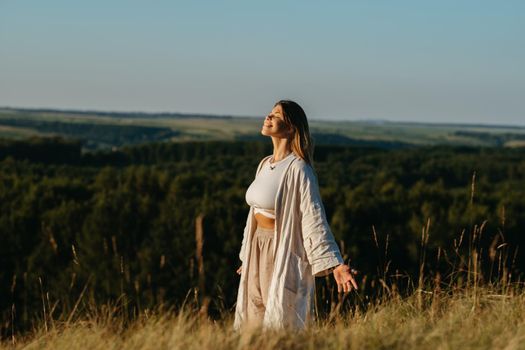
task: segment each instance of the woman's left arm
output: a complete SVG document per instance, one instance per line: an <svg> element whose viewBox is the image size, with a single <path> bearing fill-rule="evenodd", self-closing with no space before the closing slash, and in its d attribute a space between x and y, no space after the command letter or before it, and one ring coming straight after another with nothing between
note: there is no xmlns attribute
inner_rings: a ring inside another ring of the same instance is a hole
<svg viewBox="0 0 525 350"><path fill-rule="evenodd" d="M312 267L312 274L317 277L327 275L337 266L344 264L341 254L327 221L324 206L321 199L317 178L313 169L310 165L305 163L300 169L299 178L300 204L301 221L303 241L309 263Z"/></svg>
<svg viewBox="0 0 525 350"><path fill-rule="evenodd" d="M317 277L324 276L333 271L338 287L339 292L343 291L346 292L350 291L352 286L357 289L357 285L352 275L352 271L348 265L344 264L341 254L327 220L325 211L320 194L317 177L313 169L310 165L306 164L301 169L299 179L301 221L303 241L309 263L312 267L312 274Z"/></svg>

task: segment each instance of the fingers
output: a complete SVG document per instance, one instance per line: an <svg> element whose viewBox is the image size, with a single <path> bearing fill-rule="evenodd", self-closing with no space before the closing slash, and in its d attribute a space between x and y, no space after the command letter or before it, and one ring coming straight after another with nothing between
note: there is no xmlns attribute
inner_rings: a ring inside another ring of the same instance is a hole
<svg viewBox="0 0 525 350"><path fill-rule="evenodd" d="M345 293L351 292L353 288L354 289L358 289L357 283L355 281L351 276L350 279L345 282L337 282L338 289L338 293L344 292Z"/></svg>
<svg viewBox="0 0 525 350"><path fill-rule="evenodd" d="M334 277L336 281L338 288L338 293L348 293L354 289L358 289L357 283L353 277L353 275L357 274L357 271L345 265L344 268L339 269L339 271L334 271Z"/></svg>
<svg viewBox="0 0 525 350"><path fill-rule="evenodd" d="M352 286L350 285L350 281L343 283L343 289L345 293L349 293L352 289Z"/></svg>
<svg viewBox="0 0 525 350"><path fill-rule="evenodd" d="M350 281L354 288L357 290L358 288L357 284L354 278L352 276L350 280Z"/></svg>
<svg viewBox="0 0 525 350"><path fill-rule="evenodd" d="M351 291L352 287L349 281L344 283L337 283L338 293L347 293Z"/></svg>

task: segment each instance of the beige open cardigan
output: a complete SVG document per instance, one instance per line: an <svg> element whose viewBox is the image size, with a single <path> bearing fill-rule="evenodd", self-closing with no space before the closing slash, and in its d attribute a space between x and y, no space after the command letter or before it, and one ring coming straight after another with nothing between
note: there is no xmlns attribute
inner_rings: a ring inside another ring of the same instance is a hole
<svg viewBox="0 0 525 350"><path fill-rule="evenodd" d="M266 309L263 324L264 328L280 328L289 327L302 330L307 327L312 317L315 286L315 276L323 276L331 272L331 268L343 263L341 254L328 224L320 195L317 178L314 169L301 158L294 154L285 165L285 170L281 178L275 201L275 237L273 246L274 256L274 267L270 284ZM247 300L247 276L249 264L251 241L257 225L252 207L250 207L239 256L242 266L235 313L234 328L238 330L246 318ZM257 177L263 163L272 155L268 155L260 162L256 173Z"/></svg>

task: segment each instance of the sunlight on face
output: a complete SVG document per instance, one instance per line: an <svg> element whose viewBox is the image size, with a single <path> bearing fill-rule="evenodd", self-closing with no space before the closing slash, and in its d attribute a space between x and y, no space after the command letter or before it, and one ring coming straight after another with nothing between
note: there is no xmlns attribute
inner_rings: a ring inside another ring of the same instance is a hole
<svg viewBox="0 0 525 350"><path fill-rule="evenodd" d="M286 138L287 134L288 134L289 128L284 119L283 111L281 106L277 104L272 110L265 118L261 132L264 136L272 136L277 137Z"/></svg>

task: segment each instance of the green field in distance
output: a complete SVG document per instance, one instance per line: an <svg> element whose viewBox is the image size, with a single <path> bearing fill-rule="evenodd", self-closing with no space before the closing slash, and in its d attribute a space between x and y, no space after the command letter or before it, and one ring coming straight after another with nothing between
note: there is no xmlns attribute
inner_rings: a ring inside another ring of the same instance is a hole
<svg viewBox="0 0 525 350"><path fill-rule="evenodd" d="M126 145L157 141L167 141L174 142L220 140L265 140L260 133L264 117L221 116L192 114L82 111L65 110L0 108L0 138L22 139L34 136L60 136L83 140L83 147L88 150L120 147ZM392 148L432 145L453 145L503 147L525 147L525 127L506 125L450 124L379 121L342 121L309 119L310 130L317 144L340 144Z"/></svg>

